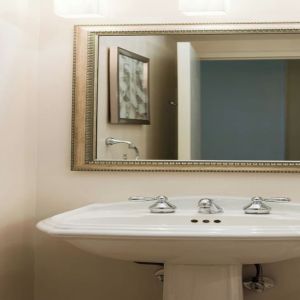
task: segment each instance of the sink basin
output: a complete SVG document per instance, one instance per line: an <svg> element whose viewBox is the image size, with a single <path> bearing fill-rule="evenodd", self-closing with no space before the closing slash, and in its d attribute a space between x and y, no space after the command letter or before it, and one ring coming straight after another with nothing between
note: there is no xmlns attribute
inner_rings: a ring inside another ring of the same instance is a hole
<svg viewBox="0 0 300 300"><path fill-rule="evenodd" d="M99 255L117 259L141 262L165 263L164 300L198 300L197 295L201 294L201 299L228 300L243 300L241 265L246 264L268 263L300 257L300 204L287 203L271 203L272 210L270 215L244 215L243 207L250 202L250 198L218 197L208 197L214 199L216 203L224 209L224 213L220 214L208 215L198 213L197 204L201 196L169 198L170 202L177 206L176 212L172 214L151 214L148 209L152 202L144 202L132 201L107 204L93 204L49 218L38 223L37 228L57 238L61 238L86 251Z"/></svg>
<svg viewBox="0 0 300 300"><path fill-rule="evenodd" d="M269 263L294 258L300 256L300 204L285 204L271 203L272 211L270 215L245 215L242 208L249 203L249 198L212 197L224 210L224 214L206 215L197 213L197 202L201 197L197 197L178 197L170 198L170 202L177 206L177 211L173 214L151 214L148 208L151 202L124 202L108 204L94 204L58 215L38 223L39 229L53 236L63 238L78 247L90 252L100 255L123 260L151 262L167 262L179 264L242 264Z"/></svg>

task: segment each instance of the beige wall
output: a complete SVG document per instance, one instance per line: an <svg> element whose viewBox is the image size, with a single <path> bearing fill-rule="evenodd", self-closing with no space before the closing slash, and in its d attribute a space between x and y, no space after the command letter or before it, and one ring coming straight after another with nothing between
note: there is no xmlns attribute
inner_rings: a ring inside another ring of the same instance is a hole
<svg viewBox="0 0 300 300"><path fill-rule="evenodd" d="M0 161L1 168L0 175L0 293L0 299L7 300L33 300L33 248L32 239L36 187L36 132L37 128L36 117L36 87L38 24L36 0L11 0L9 1L0 1L0 134L1 138Z"/></svg>
<svg viewBox="0 0 300 300"><path fill-rule="evenodd" d="M176 159L176 109L168 103L176 98L176 85L177 81L176 64L176 41L170 37L164 36L127 36L119 37L106 36L100 38L99 47L99 79L98 84L99 88L98 134L98 159L122 159L124 153L128 154L128 159L135 159L135 154L133 150L128 150L128 145L115 145L109 148L105 144L105 138L110 137L131 141L138 147L141 159ZM118 125L109 123L108 118L108 89L109 85L108 76L108 59L103 59L108 57L109 47L120 47L150 59L150 111L151 125L128 125L124 124Z"/></svg>
<svg viewBox="0 0 300 300"><path fill-rule="evenodd" d="M41 16L39 108L39 129L38 146L39 152L37 206L37 219L39 220L57 213L94 202L125 201L129 195L137 194L146 195L160 194L175 195L209 194L246 196L259 195L265 196L274 195L288 195L295 201L300 201L300 191L299 186L300 174L198 174L126 173L70 172L71 96L72 76L72 35L74 23L147 22L192 21L179 15L174 6L175 0L165 0L163 7L161 1L153 1L119 0L110 1L111 6L108 17L102 20L64 20L52 15L51 0L42 0ZM57 241L37 232L35 274L35 300L80 300L84 299L127 300L161 300L161 286L153 277L154 267L136 265L126 262L120 262L87 254L61 241ZM288 300L295 300L299 298L299 282L300 259L290 262L274 264L265 267L265 274L274 278L278 284L276 288L261 295L247 294L245 299ZM233 20L251 20L254 14L259 20L277 19L275 20L285 20L288 12L291 21L297 18L296 9L291 9L297 2L289 0L274 5L274 0L268 0L264 10L261 1L231 1L237 4L229 16ZM249 13L243 19L240 9L244 9Z"/></svg>

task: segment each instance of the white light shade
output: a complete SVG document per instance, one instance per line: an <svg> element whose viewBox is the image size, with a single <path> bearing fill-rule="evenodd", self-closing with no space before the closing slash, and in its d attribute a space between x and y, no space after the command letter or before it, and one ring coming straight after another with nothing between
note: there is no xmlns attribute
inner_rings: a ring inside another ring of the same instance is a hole
<svg viewBox="0 0 300 300"><path fill-rule="evenodd" d="M62 17L71 18L94 17L100 17L104 15L105 7L105 0L54 0L54 10L55 14Z"/></svg>
<svg viewBox="0 0 300 300"><path fill-rule="evenodd" d="M228 0L179 0L179 10L188 15L192 15L205 14L212 15L225 14L228 7Z"/></svg>

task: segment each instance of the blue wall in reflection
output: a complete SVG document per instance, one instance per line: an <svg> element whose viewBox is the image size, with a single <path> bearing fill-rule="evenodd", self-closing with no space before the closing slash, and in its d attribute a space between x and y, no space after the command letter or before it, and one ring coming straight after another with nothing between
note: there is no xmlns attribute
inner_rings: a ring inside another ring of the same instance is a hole
<svg viewBox="0 0 300 300"><path fill-rule="evenodd" d="M286 70L287 62L282 60L252 60L250 61L205 61L201 62L201 155L201 159L212 160L284 160L285 156L285 110L286 88Z"/></svg>

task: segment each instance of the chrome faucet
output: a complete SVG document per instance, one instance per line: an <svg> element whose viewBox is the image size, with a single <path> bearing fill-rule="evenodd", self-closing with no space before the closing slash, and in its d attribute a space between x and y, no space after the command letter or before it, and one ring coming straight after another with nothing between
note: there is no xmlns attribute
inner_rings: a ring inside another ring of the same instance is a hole
<svg viewBox="0 0 300 300"><path fill-rule="evenodd" d="M244 210L245 214L270 214L272 208L265 203L266 202L285 203L292 201L290 199L290 198L285 197L281 197L265 198L265 199L261 197L256 196L251 199L251 203L244 207Z"/></svg>
<svg viewBox="0 0 300 300"><path fill-rule="evenodd" d="M245 214L269 214L271 210L271 207L270 207L264 203L264 199L261 197L254 197L251 199L251 203L244 207L244 210Z"/></svg>
<svg viewBox="0 0 300 300"><path fill-rule="evenodd" d="M141 202L154 201L156 202L149 207L151 213L174 213L177 207L169 202L167 197L165 196L159 196L155 197L147 196L132 196L127 199L130 201Z"/></svg>
<svg viewBox="0 0 300 300"><path fill-rule="evenodd" d="M204 199L200 199L199 203L198 201L198 205L199 209L198 212L204 214L212 214L223 213L223 209L219 206L211 199L207 198L202 198Z"/></svg>
<svg viewBox="0 0 300 300"><path fill-rule="evenodd" d="M108 137L107 139L106 137L105 143L108 147L109 146L122 143L123 144L127 144L129 149L133 149L135 152L135 160L138 160L140 156L138 148L131 142L126 140L122 140L116 139L112 137Z"/></svg>
<svg viewBox="0 0 300 300"><path fill-rule="evenodd" d="M165 196L159 196L155 198L157 201L149 207L151 213L174 213L177 207L169 202L167 197Z"/></svg>

